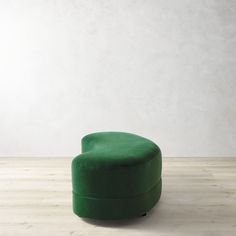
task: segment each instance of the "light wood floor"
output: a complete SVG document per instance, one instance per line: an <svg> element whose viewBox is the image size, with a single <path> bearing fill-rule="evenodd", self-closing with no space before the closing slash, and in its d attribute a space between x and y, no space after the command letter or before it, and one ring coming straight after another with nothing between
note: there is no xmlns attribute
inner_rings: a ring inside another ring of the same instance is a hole
<svg viewBox="0 0 236 236"><path fill-rule="evenodd" d="M144 217L132 220L116 222L85 221L74 215L71 209L71 195L70 158L0 158L0 236L26 236L30 235L43 236L94 236L122 235L143 236L154 235L158 236L165 235L196 235L217 236L236 235L236 158L163 158L163 193L157 206Z"/></svg>

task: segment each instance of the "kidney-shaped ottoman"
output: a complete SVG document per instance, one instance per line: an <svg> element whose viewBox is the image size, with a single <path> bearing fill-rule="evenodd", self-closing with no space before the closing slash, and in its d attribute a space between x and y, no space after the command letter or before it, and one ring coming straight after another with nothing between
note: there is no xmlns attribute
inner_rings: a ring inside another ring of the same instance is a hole
<svg viewBox="0 0 236 236"><path fill-rule="evenodd" d="M82 153L73 159L72 164L73 209L74 213L81 217L88 218L113 220L129 218L143 215L153 207L159 199L161 194L161 171L162 167L161 152L159 148L156 144L149 140L140 136L128 133L118 132L100 132L87 135L82 139Z"/></svg>

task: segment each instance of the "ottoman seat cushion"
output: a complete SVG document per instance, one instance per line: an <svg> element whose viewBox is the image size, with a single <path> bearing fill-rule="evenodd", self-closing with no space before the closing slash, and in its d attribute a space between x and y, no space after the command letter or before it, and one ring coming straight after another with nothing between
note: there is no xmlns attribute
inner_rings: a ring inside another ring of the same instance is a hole
<svg viewBox="0 0 236 236"><path fill-rule="evenodd" d="M161 190L161 152L158 146L148 139L132 134L120 132L100 132L87 135L82 140L82 153L73 159L72 166L73 207L75 214L84 217L99 219L121 219L133 217L141 215L151 209L160 198Z"/></svg>

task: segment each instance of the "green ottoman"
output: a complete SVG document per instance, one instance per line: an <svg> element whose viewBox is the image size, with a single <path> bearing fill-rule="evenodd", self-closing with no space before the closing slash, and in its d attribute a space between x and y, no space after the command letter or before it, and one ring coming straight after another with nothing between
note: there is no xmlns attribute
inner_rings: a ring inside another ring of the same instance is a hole
<svg viewBox="0 0 236 236"><path fill-rule="evenodd" d="M132 134L120 132L99 132L85 136L82 140L82 153L73 159L72 164L73 209L74 213L81 217L99 219L124 219L143 215L153 207L159 199L161 194L161 171L162 167L161 152L158 146L148 139Z"/></svg>

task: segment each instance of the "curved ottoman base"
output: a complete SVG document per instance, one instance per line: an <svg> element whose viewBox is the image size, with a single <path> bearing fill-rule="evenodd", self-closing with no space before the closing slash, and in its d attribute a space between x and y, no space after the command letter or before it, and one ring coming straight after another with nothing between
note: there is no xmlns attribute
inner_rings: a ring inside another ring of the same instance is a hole
<svg viewBox="0 0 236 236"><path fill-rule="evenodd" d="M105 220L115 220L129 218L137 217L141 216L152 208L160 198L161 193L162 183L161 178L158 183L152 188L149 191L139 195L133 196L129 198L99 198L85 197L73 192L73 210L75 214L81 217L85 218L89 218Z"/></svg>

